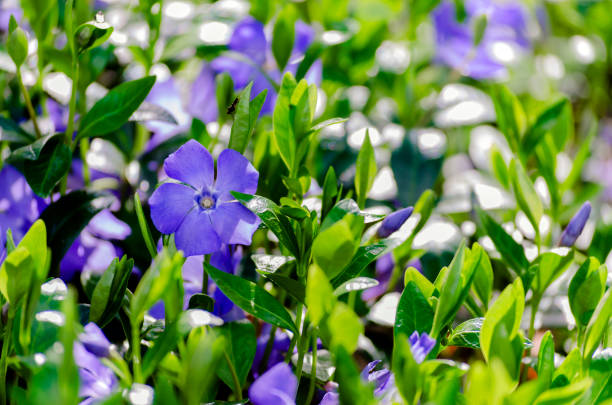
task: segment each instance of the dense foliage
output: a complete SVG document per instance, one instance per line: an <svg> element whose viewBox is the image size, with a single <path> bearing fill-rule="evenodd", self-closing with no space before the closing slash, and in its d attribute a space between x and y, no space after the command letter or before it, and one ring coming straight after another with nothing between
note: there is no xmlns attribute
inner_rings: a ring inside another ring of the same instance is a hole
<svg viewBox="0 0 612 405"><path fill-rule="evenodd" d="M2 346L0 358L0 404L362 404L612 404L612 175L612 114L610 107L612 60L612 2L457 0L251 0L192 1L188 0L1 0L0 7L0 289Z"/></svg>

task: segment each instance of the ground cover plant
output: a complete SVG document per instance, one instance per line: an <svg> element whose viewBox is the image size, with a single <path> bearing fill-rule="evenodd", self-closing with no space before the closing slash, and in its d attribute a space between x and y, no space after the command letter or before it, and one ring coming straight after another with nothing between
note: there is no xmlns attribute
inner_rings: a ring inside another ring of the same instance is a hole
<svg viewBox="0 0 612 405"><path fill-rule="evenodd" d="M188 0L3 0L0 4L0 322L0 404L322 404L612 404L612 113L610 106L612 59L612 2L457 0L251 0L192 1Z"/></svg>

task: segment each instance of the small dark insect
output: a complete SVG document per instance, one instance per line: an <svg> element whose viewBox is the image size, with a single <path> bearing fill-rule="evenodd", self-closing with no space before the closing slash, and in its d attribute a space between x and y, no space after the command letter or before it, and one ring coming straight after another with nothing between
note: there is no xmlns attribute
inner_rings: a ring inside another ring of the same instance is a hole
<svg viewBox="0 0 612 405"><path fill-rule="evenodd" d="M236 97L232 103L227 109L227 114L230 115L234 114L236 109L236 107L239 101L239 97Z"/></svg>

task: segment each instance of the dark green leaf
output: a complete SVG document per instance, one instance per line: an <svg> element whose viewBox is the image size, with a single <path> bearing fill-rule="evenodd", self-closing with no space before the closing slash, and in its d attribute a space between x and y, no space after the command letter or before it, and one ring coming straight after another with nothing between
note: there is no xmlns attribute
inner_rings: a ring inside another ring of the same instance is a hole
<svg viewBox="0 0 612 405"><path fill-rule="evenodd" d="M141 104L149 93L155 82L155 76L149 76L144 78L123 83L112 89L90 109L81 120L76 140L85 137L90 137L104 135L108 134L118 129L125 123Z"/></svg>
<svg viewBox="0 0 612 405"><path fill-rule="evenodd" d="M271 324L291 331L297 333L297 329L290 315L284 307L271 295L266 291L252 282L217 269L209 265L205 266L207 272L215 282L221 291L233 302L248 313Z"/></svg>
<svg viewBox="0 0 612 405"><path fill-rule="evenodd" d="M20 143L27 144L33 142L35 138L22 129L18 124L11 120L7 118L0 116L0 141L4 141L16 143Z"/></svg>
<svg viewBox="0 0 612 405"><path fill-rule="evenodd" d="M100 23L96 21L92 21L81 24L75 31L75 42L77 53L80 54L86 51L97 47L101 45L109 38L113 31L113 27L104 22Z"/></svg>
<svg viewBox="0 0 612 405"><path fill-rule="evenodd" d="M273 114L273 138L277 148L283 161L290 172L294 169L297 148L295 136L293 132L293 126L290 112L291 98L297 86L296 80L290 73L286 73L283 78L276 102Z"/></svg>
<svg viewBox="0 0 612 405"><path fill-rule="evenodd" d="M201 309L212 313L214 306L214 299L209 296L205 294L200 293L196 293L190 297L188 305L188 309Z"/></svg>
<svg viewBox="0 0 612 405"><path fill-rule="evenodd" d="M368 130L366 130L366 134L358 155L356 164L355 185L356 194L359 207L364 208L367 195L373 183L377 170L374 152L370 139Z"/></svg>
<svg viewBox="0 0 612 405"><path fill-rule="evenodd" d="M396 246L398 241L393 239L384 239L370 245L362 246L358 248L350 263L331 281L334 288L337 288L345 282L360 275L365 268L372 262L382 255L392 250Z"/></svg>
<svg viewBox="0 0 612 405"><path fill-rule="evenodd" d="M599 261L594 257L590 257L584 262L576 272L569 285L568 293L569 305L578 325L586 326L588 323L606 287L607 270L605 265L600 265Z"/></svg>
<svg viewBox="0 0 612 405"><path fill-rule="evenodd" d="M530 155L537 145L547 132L555 126L565 107L568 102L565 98L554 103L540 114L534 123L526 132L522 140L522 150L526 153Z"/></svg>
<svg viewBox="0 0 612 405"><path fill-rule="evenodd" d="M238 101L235 107L234 120L232 125L229 143L228 147L237 151L243 154L246 149L251 132L250 107L250 98L253 82L250 82L238 95Z"/></svg>
<svg viewBox="0 0 612 405"><path fill-rule="evenodd" d="M359 291L367 289L378 285L380 283L375 279L367 277L357 277L349 280L343 283L334 290L334 295L338 296L354 291Z"/></svg>
<svg viewBox="0 0 612 405"><path fill-rule="evenodd" d="M508 233L483 210L478 208L477 211L481 222L487 235L492 239L495 246L507 264L517 272L517 274L522 275L527 270L529 263L525 255L523 247L516 242Z"/></svg>
<svg viewBox="0 0 612 405"><path fill-rule="evenodd" d="M42 197L47 197L51 192L55 186L66 174L70 168L72 153L70 147L66 145L60 137L54 137L45 144L36 160L28 160L24 161L24 173L27 180L33 191L38 195Z"/></svg>
<svg viewBox="0 0 612 405"><path fill-rule="evenodd" d="M244 385L248 374L254 359L257 344L254 325L246 320L241 322L233 322L225 324L217 329L226 340L226 352L235 369L239 382ZM222 362L217 369L217 374L228 387L234 387L232 376L227 362Z"/></svg>
<svg viewBox="0 0 612 405"><path fill-rule="evenodd" d="M394 334L396 338L401 335L409 336L416 331L420 333L425 332L429 333L433 322L434 312L431 306L418 287L413 281L409 281L403 291L398 305L395 319Z"/></svg>
<svg viewBox="0 0 612 405"><path fill-rule="evenodd" d="M294 28L295 22L295 17L291 6L289 3L278 15L273 28L273 35L271 49L280 71L283 71L290 57L293 48L295 32Z"/></svg>

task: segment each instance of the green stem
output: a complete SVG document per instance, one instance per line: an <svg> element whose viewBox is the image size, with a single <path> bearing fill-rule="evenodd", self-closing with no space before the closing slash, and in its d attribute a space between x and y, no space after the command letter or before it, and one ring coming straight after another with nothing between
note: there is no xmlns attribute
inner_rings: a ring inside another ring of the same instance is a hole
<svg viewBox="0 0 612 405"><path fill-rule="evenodd" d="M134 382L139 383L144 383L142 373L141 358L140 335L140 327L139 323L135 323L137 324L132 324L131 331L132 329L132 343L131 348L133 372L134 378Z"/></svg>
<svg viewBox="0 0 612 405"><path fill-rule="evenodd" d="M285 361L287 363L289 363L293 353L293 350L299 338L298 334L294 334L291 340L289 349L286 356ZM296 309L296 324L298 328L299 329L302 322L303 305L302 303L298 303Z"/></svg>
<svg viewBox="0 0 612 405"><path fill-rule="evenodd" d="M355 309L355 305L357 293L357 291L350 291L348 297L347 303L348 307L354 310Z"/></svg>
<svg viewBox="0 0 612 405"><path fill-rule="evenodd" d="M75 56L72 63L72 83L71 96L69 104L69 116L65 133L65 143L68 145L72 145L72 140L74 129L74 118L76 110L76 102L78 85L79 71L79 66L78 61L76 56Z"/></svg>
<svg viewBox="0 0 612 405"><path fill-rule="evenodd" d="M271 326L270 332L262 358L259 369L261 375L266 370L270 355L272 350L274 346L276 332L278 328L275 326Z"/></svg>
<svg viewBox="0 0 612 405"><path fill-rule="evenodd" d="M207 266L210 262L210 256L211 255L208 254L204 255L203 270L202 293L204 294L208 294L208 278L209 278L208 274L206 270L206 264Z"/></svg>
<svg viewBox="0 0 612 405"><path fill-rule="evenodd" d="M21 72L18 66L16 72L19 86L24 98L28 112L32 120L35 132L38 139L42 137L37 121L36 114L34 109L28 92L23 83Z"/></svg>
<svg viewBox="0 0 612 405"><path fill-rule="evenodd" d="M146 222L138 193L137 191L134 195L134 204L140 229L146 246L149 251L151 258L155 258L157 254L156 248Z"/></svg>
<svg viewBox="0 0 612 405"><path fill-rule="evenodd" d="M13 308L9 308L9 313L4 336L2 347L2 351L0 359L0 390L1 404L6 405L6 385L7 367L8 353L11 342L13 321L14 319L14 315L12 309Z"/></svg>
<svg viewBox="0 0 612 405"><path fill-rule="evenodd" d="M226 350L224 350L223 353L225 359L228 365L232 378L234 386L234 393L236 396L238 401L242 401L242 390L240 382L233 364L232 363Z"/></svg>
<svg viewBox="0 0 612 405"><path fill-rule="evenodd" d="M81 139L79 146L83 169L83 178L85 187L89 186L91 181L90 178L90 173L87 161L87 155L89 147L89 139Z"/></svg>
<svg viewBox="0 0 612 405"><path fill-rule="evenodd" d="M316 379L317 354L317 335L316 331L313 331L312 336L312 366L310 376L310 381L307 398L305 404L310 404L314 396L315 387Z"/></svg>
<svg viewBox="0 0 612 405"><path fill-rule="evenodd" d="M531 304L531 311L530 324L528 333L528 337L531 341L533 339L535 332L535 318L539 304L540 300L540 297L534 297Z"/></svg>
<svg viewBox="0 0 612 405"><path fill-rule="evenodd" d="M298 344L298 357L296 367L296 375L298 382L298 386L300 381L303 369L303 363L306 352L308 340L308 335L307 331L308 327L307 322L305 321L301 331L300 338Z"/></svg>

